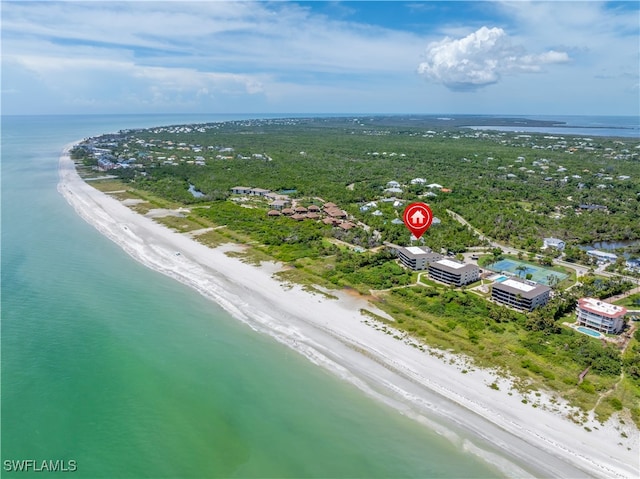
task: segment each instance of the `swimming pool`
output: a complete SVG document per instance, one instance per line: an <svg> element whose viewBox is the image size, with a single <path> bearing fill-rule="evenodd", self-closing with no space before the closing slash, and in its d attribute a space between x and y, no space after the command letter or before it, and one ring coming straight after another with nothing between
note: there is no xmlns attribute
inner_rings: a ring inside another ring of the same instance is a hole
<svg viewBox="0 0 640 479"><path fill-rule="evenodd" d="M582 333L590 336L598 338L603 336L602 334L594 330L580 326L575 329Z"/></svg>
<svg viewBox="0 0 640 479"><path fill-rule="evenodd" d="M504 275L497 274L489 277L488 279L497 282L502 282L506 280L508 278Z"/></svg>

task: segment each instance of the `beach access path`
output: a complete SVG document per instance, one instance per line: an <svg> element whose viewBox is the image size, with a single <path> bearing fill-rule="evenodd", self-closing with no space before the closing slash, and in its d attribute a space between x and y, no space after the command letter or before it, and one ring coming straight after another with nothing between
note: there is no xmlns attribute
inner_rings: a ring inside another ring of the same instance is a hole
<svg viewBox="0 0 640 479"><path fill-rule="evenodd" d="M70 144L59 158L59 190L79 215L139 262L193 288L226 309L232 316L259 332L267 334L370 395L435 430L458 447L479 456L510 477L572 477L637 478L640 470L638 430L628 421L622 426L614 417L603 425L591 418L578 425L565 417L573 409L558 398L542 392L540 396L522 394L512 388L512 382L495 371L474 367L468 358L430 349L401 333L380 324L360 311L367 310L380 315L384 313L362 299L338 291L338 300L311 293L296 285L284 285L272 275L283 266L275 263L252 266L224 253L238 246L208 248L188 235L180 234L136 213L116 199L98 191L80 178L69 155Z"/></svg>

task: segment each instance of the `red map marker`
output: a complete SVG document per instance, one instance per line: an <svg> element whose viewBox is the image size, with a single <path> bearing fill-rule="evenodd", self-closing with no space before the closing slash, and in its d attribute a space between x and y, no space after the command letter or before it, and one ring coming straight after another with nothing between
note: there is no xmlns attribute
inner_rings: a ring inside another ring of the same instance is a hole
<svg viewBox="0 0 640 479"><path fill-rule="evenodd" d="M433 213L427 204L419 202L415 202L407 206L403 214L403 220L406 226L418 240L430 226L433 220Z"/></svg>

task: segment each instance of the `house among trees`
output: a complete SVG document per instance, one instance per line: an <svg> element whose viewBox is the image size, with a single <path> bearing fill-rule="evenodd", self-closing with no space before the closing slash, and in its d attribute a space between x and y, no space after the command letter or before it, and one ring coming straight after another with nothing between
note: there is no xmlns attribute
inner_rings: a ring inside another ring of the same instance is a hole
<svg viewBox="0 0 640 479"><path fill-rule="evenodd" d="M241 195L248 194L250 193L251 189L250 187L238 186L231 188L232 193Z"/></svg>
<svg viewBox="0 0 640 479"><path fill-rule="evenodd" d="M373 208L377 207L377 203L374 201L372 201L363 205L359 208L361 212L366 212Z"/></svg>
<svg viewBox="0 0 640 479"><path fill-rule="evenodd" d="M282 210L290 205L290 202L287 200L276 200L272 202L271 202L269 206L274 209L277 210Z"/></svg>
<svg viewBox="0 0 640 479"><path fill-rule="evenodd" d="M549 247L551 247L555 248L559 250L564 250L565 246L566 246L565 242L559 239L555 238L544 238L543 241L543 249L545 249Z"/></svg>
<svg viewBox="0 0 640 479"><path fill-rule="evenodd" d="M607 211L607 207L603 205L593 204L580 204L578 208L581 210L592 211Z"/></svg>
<svg viewBox="0 0 640 479"><path fill-rule="evenodd" d="M115 168L117 164L113 163L110 159L108 159L105 155L97 160L98 168L99 170L104 171L110 170Z"/></svg>
<svg viewBox="0 0 640 479"><path fill-rule="evenodd" d="M328 215L333 218L346 218L347 216L346 212L336 207L337 208L326 209L325 212Z"/></svg>
<svg viewBox="0 0 640 479"><path fill-rule="evenodd" d="M257 188L253 188L249 190L249 195L256 196L265 196L271 192L271 191L267 189Z"/></svg>
<svg viewBox="0 0 640 479"><path fill-rule="evenodd" d="M340 228L346 231L347 231L355 227L355 224L352 223L348 221L343 221L337 226Z"/></svg>

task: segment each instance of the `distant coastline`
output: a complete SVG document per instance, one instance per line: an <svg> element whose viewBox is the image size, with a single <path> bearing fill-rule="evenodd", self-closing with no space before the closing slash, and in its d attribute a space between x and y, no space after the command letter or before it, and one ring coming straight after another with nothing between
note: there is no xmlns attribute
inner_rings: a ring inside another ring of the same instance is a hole
<svg viewBox="0 0 640 479"><path fill-rule="evenodd" d="M616 137L640 139L640 116L562 115L492 115L442 113L438 114L388 113L286 113L246 113L234 114L204 113L164 114L133 114L129 116L148 119L158 118L157 126L166 126L165 118L171 118L171 124L176 124L175 119L183 117L179 124L189 124L249 120L320 118L364 118L388 125L433 128L465 128L481 130L558 135L579 135L603 137ZM85 115L1 115L5 117L23 117L49 119L74 116L79 118L96 119L112 115L94 114Z"/></svg>
<svg viewBox="0 0 640 479"><path fill-rule="evenodd" d="M476 130L493 130L510 132L569 135L580 135L606 137L640 138L640 118L632 116L546 116L538 118L534 115L503 116L497 115L458 115L452 114L430 115L378 115L370 117L373 124L377 121L385 125L440 128L468 128ZM367 115L357 115L362 117Z"/></svg>

